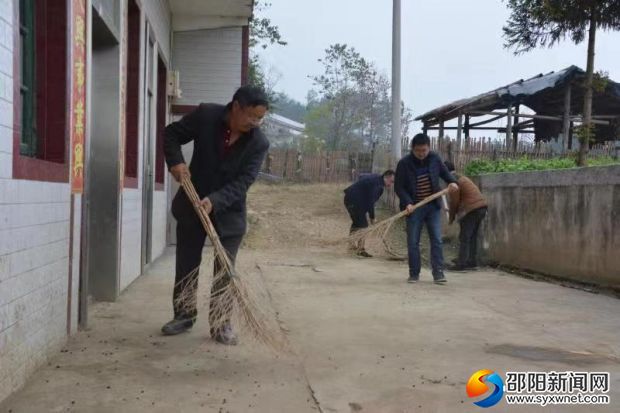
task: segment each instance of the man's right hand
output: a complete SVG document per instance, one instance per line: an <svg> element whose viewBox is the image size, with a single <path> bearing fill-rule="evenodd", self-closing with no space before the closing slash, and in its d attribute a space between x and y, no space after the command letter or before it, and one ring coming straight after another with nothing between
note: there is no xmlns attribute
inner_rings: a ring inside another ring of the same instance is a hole
<svg viewBox="0 0 620 413"><path fill-rule="evenodd" d="M181 182L181 180L185 177L189 178L191 175L189 169L185 163L180 163L170 168L170 172L173 176L177 182Z"/></svg>
<svg viewBox="0 0 620 413"><path fill-rule="evenodd" d="M406 207L407 215L409 215L413 213L415 208L413 204L408 204Z"/></svg>

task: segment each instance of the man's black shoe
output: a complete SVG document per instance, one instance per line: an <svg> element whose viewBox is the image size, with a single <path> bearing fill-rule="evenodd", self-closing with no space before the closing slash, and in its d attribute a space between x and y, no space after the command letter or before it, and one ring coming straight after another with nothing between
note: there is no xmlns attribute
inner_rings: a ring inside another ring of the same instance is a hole
<svg viewBox="0 0 620 413"><path fill-rule="evenodd" d="M191 329L194 323L194 321L190 318L175 318L167 323L162 327L161 332L165 335L176 335L187 331Z"/></svg>
<svg viewBox="0 0 620 413"><path fill-rule="evenodd" d="M447 270L453 272L464 272L468 270L466 267L461 265L456 264L454 265L450 265L446 267Z"/></svg>

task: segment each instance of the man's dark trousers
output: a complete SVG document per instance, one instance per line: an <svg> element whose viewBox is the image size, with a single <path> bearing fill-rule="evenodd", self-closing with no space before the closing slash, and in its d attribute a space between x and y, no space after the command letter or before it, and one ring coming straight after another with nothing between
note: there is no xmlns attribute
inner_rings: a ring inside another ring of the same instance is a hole
<svg viewBox="0 0 620 413"><path fill-rule="evenodd" d="M350 234L361 229L368 227L368 222L366 216L366 212L363 211L350 200L345 196L344 200L344 204L350 216L352 223L350 229Z"/></svg>
<svg viewBox="0 0 620 413"><path fill-rule="evenodd" d="M198 271L202 258L202 253L206 238L206 233L192 206L185 196L177 196L173 204L172 211L177 221L176 270L173 297L173 305L175 318L188 318L195 319L197 315L196 300L198 281ZM221 242L227 252L233 264L244 235L219 238ZM218 292L227 285L227 280L223 278L222 282L212 285L211 296L212 294L209 322L213 325L213 304ZM217 259L214 265L214 275L219 271Z"/></svg>
<svg viewBox="0 0 620 413"><path fill-rule="evenodd" d="M458 265L468 267L473 267L477 266L477 250L478 234L481 222L485 218L487 211L487 207L482 207L469 212L460 221L460 232L459 239L460 243L459 250Z"/></svg>

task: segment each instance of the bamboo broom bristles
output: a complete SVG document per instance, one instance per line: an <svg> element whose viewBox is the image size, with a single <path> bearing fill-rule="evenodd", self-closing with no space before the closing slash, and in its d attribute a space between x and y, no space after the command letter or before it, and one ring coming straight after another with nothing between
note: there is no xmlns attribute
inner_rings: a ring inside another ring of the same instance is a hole
<svg viewBox="0 0 620 413"><path fill-rule="evenodd" d="M181 185L193 206L214 248L216 265L217 270L214 275L212 283L215 287L210 294L210 309L209 318L211 330L217 331L236 317L241 323L241 327L248 331L253 338L278 352L287 351L285 339L274 315L268 295L264 290L264 286L258 282L252 283L249 277L241 276L236 270L226 250L220 240L216 230L191 181L187 176L181 180ZM185 285L178 302L182 305L195 306L196 288L195 283ZM195 269L192 273L199 271Z"/></svg>

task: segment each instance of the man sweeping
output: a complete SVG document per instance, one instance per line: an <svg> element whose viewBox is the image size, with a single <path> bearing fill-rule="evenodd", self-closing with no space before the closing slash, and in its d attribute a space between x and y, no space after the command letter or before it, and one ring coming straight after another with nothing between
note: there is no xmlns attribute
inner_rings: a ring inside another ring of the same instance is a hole
<svg viewBox="0 0 620 413"><path fill-rule="evenodd" d="M376 203L380 198L385 188L389 188L394 184L395 174L394 170L387 170L382 174L370 174L363 177L353 184L345 189L344 204L350 216L352 223L350 233L356 232L363 228L367 228L369 223L374 224L375 220L375 212L374 207ZM369 258L372 257L365 249L363 242L358 243L360 244L350 246L358 256Z"/></svg>
<svg viewBox="0 0 620 413"><path fill-rule="evenodd" d="M450 162L446 160L445 164L448 170L457 178L459 190L449 194L449 221L451 225L457 216L460 225L459 244L459 254L454 266L447 267L450 271L461 271L475 270L477 266L477 251L478 233L480 225L486 215L488 205L486 200L479 189L472 180L467 177L454 173L455 169L454 165Z"/></svg>
<svg viewBox="0 0 620 413"><path fill-rule="evenodd" d="M246 230L246 193L256 178L269 147L269 142L259 128L269 108L267 96L260 88L244 86L237 90L229 104L225 106L217 104L202 104L178 121L171 124L165 129L164 148L167 164L171 173L177 181L190 176L203 205L210 216L221 241L233 263ZM198 275L196 270L200 265L206 233L189 199L183 190L179 189L172 203L172 213L177 221L176 269L175 284L173 295L174 319L164 325L161 332L165 335L174 335L190 330L197 318L196 299ZM237 338L229 322L217 330L211 329L211 335L218 342L229 345L237 344ZM195 144L191 163L188 169L180 147L191 141ZM213 284L209 324L214 325L214 301L224 286ZM217 259L214 274L218 272Z"/></svg>
<svg viewBox="0 0 620 413"><path fill-rule="evenodd" d="M411 153L400 160L397 166L395 180L395 191L399 198L401 210L407 210L409 214L406 221L409 273L408 283L415 283L419 280L421 265L419 246L422 229L426 225L429 234L431 249L431 262L433 279L436 284L443 284L447 281L443 272L443 257L441 227L441 205L438 199L414 210L414 205L429 196L440 191L439 180L440 178L449 184L449 188L451 192L458 190L457 181L448 170L438 154L430 151L430 138L424 134L417 134L411 141Z"/></svg>

